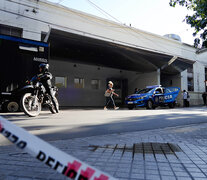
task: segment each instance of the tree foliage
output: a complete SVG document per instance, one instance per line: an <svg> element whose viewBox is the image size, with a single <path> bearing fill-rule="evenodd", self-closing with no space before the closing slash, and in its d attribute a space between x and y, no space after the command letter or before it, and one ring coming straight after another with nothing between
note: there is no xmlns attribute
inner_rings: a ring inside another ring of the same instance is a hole
<svg viewBox="0 0 207 180"><path fill-rule="evenodd" d="M187 24L191 25L191 27L195 29L193 36L200 36L197 38L195 38L194 43L195 47L198 47L199 43L200 45L201 43L202 47L207 47L207 0L170 0L170 6L175 7L176 5L180 5L185 7L188 9L193 11L193 14L191 15L186 15L185 20Z"/></svg>

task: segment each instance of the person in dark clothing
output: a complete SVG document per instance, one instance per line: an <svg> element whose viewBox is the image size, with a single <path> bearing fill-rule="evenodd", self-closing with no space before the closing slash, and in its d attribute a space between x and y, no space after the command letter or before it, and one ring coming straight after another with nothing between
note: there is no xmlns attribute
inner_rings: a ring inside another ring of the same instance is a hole
<svg viewBox="0 0 207 180"><path fill-rule="evenodd" d="M52 75L49 71L49 64L41 63L39 66L39 70L41 74L38 75L38 78L40 82L41 82L44 87L46 91L46 93L48 93L51 97L52 102L55 108L57 114L59 111L58 106L55 101L55 99L53 93L51 81L52 77Z"/></svg>
<svg viewBox="0 0 207 180"><path fill-rule="evenodd" d="M138 88L135 88L134 93L135 94L139 93L138 92Z"/></svg>
<svg viewBox="0 0 207 180"><path fill-rule="evenodd" d="M206 99L207 93L205 91L202 95L203 100L204 104L205 107L206 104Z"/></svg>
<svg viewBox="0 0 207 180"><path fill-rule="evenodd" d="M188 107L188 100L187 102L188 95L186 90L183 90L183 107Z"/></svg>

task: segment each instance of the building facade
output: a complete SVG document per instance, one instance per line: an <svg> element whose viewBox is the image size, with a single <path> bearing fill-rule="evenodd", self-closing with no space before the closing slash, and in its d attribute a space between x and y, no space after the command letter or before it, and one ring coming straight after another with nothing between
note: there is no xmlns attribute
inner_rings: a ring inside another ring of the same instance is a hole
<svg viewBox="0 0 207 180"><path fill-rule="evenodd" d="M50 47L49 58L50 69L54 76L53 83L59 87L59 100L61 106L103 106L105 100L103 95L107 85L107 81L111 80L114 82L116 91L121 96L115 100L120 105L124 104L124 100L127 95L132 93L136 87L140 89L150 85L160 84L164 86L177 86L189 91L191 96L191 104L195 105L202 104L201 94L206 90L206 85L204 81L206 80L207 52L205 51L197 53L197 50L193 47L168 37L164 37L120 24L71 9L43 0L0 0L0 34L15 36L37 41L43 41L49 43ZM182 104L182 98L180 93L178 100Z"/></svg>

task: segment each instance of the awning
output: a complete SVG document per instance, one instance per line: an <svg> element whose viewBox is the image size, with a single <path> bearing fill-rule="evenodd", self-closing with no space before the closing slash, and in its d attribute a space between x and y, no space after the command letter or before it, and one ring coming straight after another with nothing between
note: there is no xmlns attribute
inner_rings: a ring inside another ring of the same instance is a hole
<svg viewBox="0 0 207 180"><path fill-rule="evenodd" d="M74 34L58 30L52 29L49 40L51 47L50 49L51 53L51 59L55 58L56 59L64 61L68 61L76 63L81 63L85 64L110 67L125 70L129 70L139 72L150 72L155 71L159 69L164 72L170 74L176 74L192 66L194 62L189 60L177 57L175 61L168 66L168 62L174 57L172 55L168 55L147 50L139 49L127 46L120 45L118 44L96 39Z"/></svg>

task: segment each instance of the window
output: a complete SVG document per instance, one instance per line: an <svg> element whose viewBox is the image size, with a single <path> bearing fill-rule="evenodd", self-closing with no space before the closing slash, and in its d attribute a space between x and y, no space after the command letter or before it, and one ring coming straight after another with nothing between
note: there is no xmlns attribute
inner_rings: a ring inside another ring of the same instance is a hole
<svg viewBox="0 0 207 180"><path fill-rule="evenodd" d="M20 28L10 26L2 25L0 23L0 34L9 35L9 36L22 37L22 33L24 31Z"/></svg>
<svg viewBox="0 0 207 180"><path fill-rule="evenodd" d="M194 87L193 78L188 77L188 91L194 91Z"/></svg>
<svg viewBox="0 0 207 180"><path fill-rule="evenodd" d="M67 88L67 77L55 77L55 86L57 86L59 88Z"/></svg>
<svg viewBox="0 0 207 180"><path fill-rule="evenodd" d="M155 90L155 94L162 94L163 92L161 88L159 88Z"/></svg>
<svg viewBox="0 0 207 180"><path fill-rule="evenodd" d="M171 93L170 89L166 89L165 88L164 93Z"/></svg>
<svg viewBox="0 0 207 180"><path fill-rule="evenodd" d="M91 85L92 89L99 89L100 87L100 80L94 80L96 79L92 80L91 81Z"/></svg>
<svg viewBox="0 0 207 180"><path fill-rule="evenodd" d="M154 89L151 88L148 88L144 89L138 90L137 94L142 94L150 92L150 91Z"/></svg>
<svg viewBox="0 0 207 180"><path fill-rule="evenodd" d="M74 80L74 84L75 88L84 88L84 79L82 78L75 78Z"/></svg>

